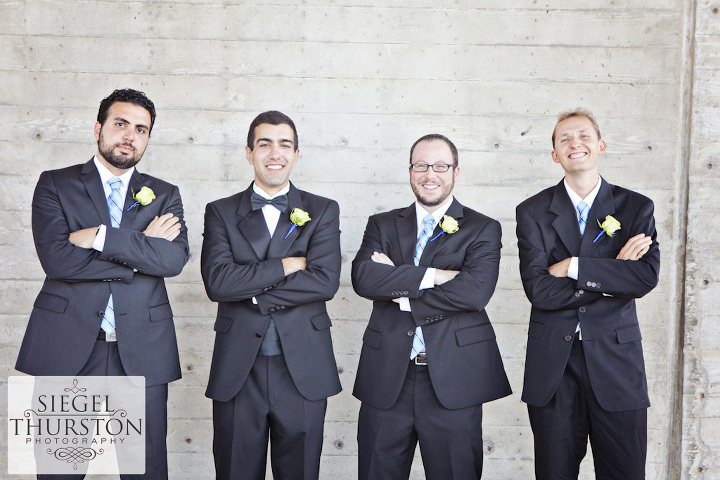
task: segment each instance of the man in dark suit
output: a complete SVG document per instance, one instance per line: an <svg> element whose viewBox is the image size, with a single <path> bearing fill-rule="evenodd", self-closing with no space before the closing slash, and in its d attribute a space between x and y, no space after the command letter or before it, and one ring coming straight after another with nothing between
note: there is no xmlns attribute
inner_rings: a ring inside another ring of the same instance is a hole
<svg viewBox="0 0 720 480"><path fill-rule="evenodd" d="M410 183L417 200L411 206L370 216L361 246L352 264L352 283L358 294L373 301L373 310L365 333L353 395L362 401L358 429L359 479L395 480L408 478L416 445L419 441L426 477L431 480L480 478L483 464L482 421L482 404L511 394L491 323L484 309L493 294L498 277L502 229L497 221L461 205L451 194L459 173L457 148L443 135L431 134L418 139L410 150Z"/></svg>
<svg viewBox="0 0 720 480"><path fill-rule="evenodd" d="M660 258L653 215L653 201L639 194L607 183L598 173L598 157L606 148L598 127L589 111L578 109L560 115L552 136L553 146L552 159L566 171L564 180L521 203L517 208L517 232L522 282L532 306L528 336L523 398L527 404L535 441L535 470L537 479L577 479L580 463L586 452L588 436L592 447L597 479L644 479L647 438L647 409L649 401L635 300L650 292L657 285Z"/></svg>
<svg viewBox="0 0 720 480"><path fill-rule="evenodd" d="M268 440L271 444L271 466L276 479L318 479L327 398L341 390L330 334L331 321L327 313L325 301L332 299L338 288L341 262L338 204L334 201L299 190L288 179L299 155L297 131L291 119L276 110L261 114L250 124L245 155L255 171L255 180L247 190L207 205L201 264L204 283L209 298L218 303L214 352L206 395L213 400L214 452L217 479L264 479Z"/></svg>
<svg viewBox="0 0 720 480"><path fill-rule="evenodd" d="M97 154L87 163L42 173L35 190L32 206L32 228L37 254L47 277L36 299L16 364L17 370L33 375L145 376L146 385L146 472L142 479L167 479L166 430L167 384L181 377L175 331L164 279L179 274L189 258L188 244L181 198L177 187L161 180L138 172L135 168L146 148L155 117L155 105L141 92L128 89L115 91L101 102L94 131L98 146ZM148 187L156 197L149 203L129 208L135 201L132 194ZM38 476L42 478L62 478L58 476Z"/></svg>

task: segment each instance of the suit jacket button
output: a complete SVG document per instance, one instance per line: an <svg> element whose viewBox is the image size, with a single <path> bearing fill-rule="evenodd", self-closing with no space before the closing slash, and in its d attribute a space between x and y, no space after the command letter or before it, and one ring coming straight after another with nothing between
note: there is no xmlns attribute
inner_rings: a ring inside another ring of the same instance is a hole
<svg viewBox="0 0 720 480"><path fill-rule="evenodd" d="M271 313L275 311L275 307L270 307L269 309L269 313L270 311Z"/></svg>
<svg viewBox="0 0 720 480"><path fill-rule="evenodd" d="M597 286L595 287L599 288L601 287L601 283L599 282L597 282L596 285L593 286Z"/></svg>
<svg viewBox="0 0 720 480"><path fill-rule="evenodd" d="M572 340L573 338L573 336L571 335L566 335L564 338L565 341L568 342Z"/></svg>
<svg viewBox="0 0 720 480"><path fill-rule="evenodd" d="M577 292L573 295L576 297L580 297L581 294L578 292Z"/></svg>
<svg viewBox="0 0 720 480"><path fill-rule="evenodd" d="M281 309L285 309L285 307L286 306L282 305L278 307Z"/></svg>
<svg viewBox="0 0 720 480"><path fill-rule="evenodd" d="M593 286L592 285L592 282L588 281L587 283L586 281L586 285L589 287Z"/></svg>
<svg viewBox="0 0 720 480"><path fill-rule="evenodd" d="M579 310L580 313L584 313L586 312L586 308L584 307L580 307Z"/></svg>
<svg viewBox="0 0 720 480"><path fill-rule="evenodd" d="M104 311L98 311L97 313L99 317L104 317Z"/></svg>
<svg viewBox="0 0 720 480"><path fill-rule="evenodd" d="M577 292L581 295L585 294L584 293L584 289L583 291L582 289Z"/></svg>
<svg viewBox="0 0 720 480"><path fill-rule="evenodd" d="M258 338L260 338L264 335L260 332L256 332L255 335Z"/></svg>
<svg viewBox="0 0 720 480"><path fill-rule="evenodd" d="M412 336L414 335L414 331L412 330L408 330L407 332L407 336Z"/></svg>

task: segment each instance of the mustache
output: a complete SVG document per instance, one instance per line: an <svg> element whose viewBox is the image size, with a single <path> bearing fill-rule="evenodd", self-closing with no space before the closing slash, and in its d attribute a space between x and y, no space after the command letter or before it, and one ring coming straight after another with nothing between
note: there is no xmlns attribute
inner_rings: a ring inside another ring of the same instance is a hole
<svg viewBox="0 0 720 480"><path fill-rule="evenodd" d="M132 148L133 151L136 151L136 147L131 143L127 142L123 143L119 143L115 145L117 146L115 147L124 146Z"/></svg>

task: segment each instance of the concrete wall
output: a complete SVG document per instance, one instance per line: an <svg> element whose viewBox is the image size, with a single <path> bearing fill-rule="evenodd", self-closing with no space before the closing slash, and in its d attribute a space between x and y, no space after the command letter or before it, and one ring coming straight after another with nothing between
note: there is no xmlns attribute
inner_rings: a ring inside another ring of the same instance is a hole
<svg viewBox="0 0 720 480"><path fill-rule="evenodd" d="M550 160L550 136L556 113L579 105L591 109L598 119L609 150L601 159L601 173L610 182L632 188L654 199L662 255L661 284L639 304L651 398L647 479L716 478L720 447L718 371L720 367L720 331L717 327L719 264L716 249L718 201L717 115L720 87L714 75L720 62L719 7L699 0L601 0L574 7L561 0L482 1L390 0L154 1L0 0L0 243L0 383L10 376L30 310L44 276L35 255L30 229L30 203L35 183L41 171L87 161L95 151L92 128L100 99L118 87L143 89L154 101L159 111L150 146L138 169L178 184L183 194L192 256L182 275L168 281L180 344L183 379L171 385L168 440L171 479L212 479L210 401L204 397L212 347L215 306L206 298L198 268L205 203L247 187L253 176L242 152L248 125L257 113L274 108L291 115L299 129L301 157L292 179L298 187L336 199L341 207L343 270L340 290L330 305L334 340L344 391L329 400L321 474L324 479L354 478L356 469L356 422L359 403L350 395L370 302L355 296L348 278L368 215L412 203L406 168L409 145L424 133L437 132L449 136L460 149L461 172L455 195L465 204L502 222L504 243L499 284L489 309L515 394L486 406L484 428L486 447L485 479L532 479L532 436L520 395L529 306L519 280L514 210L517 203L561 179L563 170ZM6 424L0 428L0 469L6 469ZM594 478L590 455L581 469L581 479ZM424 478L418 457L412 478Z"/></svg>

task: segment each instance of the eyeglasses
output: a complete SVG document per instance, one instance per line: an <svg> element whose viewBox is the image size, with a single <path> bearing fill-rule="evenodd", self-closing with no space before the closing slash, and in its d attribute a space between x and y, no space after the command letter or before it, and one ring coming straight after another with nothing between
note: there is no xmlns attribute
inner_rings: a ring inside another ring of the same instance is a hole
<svg viewBox="0 0 720 480"><path fill-rule="evenodd" d="M430 167L432 167L432 170L437 173L443 173L448 171L452 166L453 168L457 165L439 164L434 164L430 165L422 163L417 163L413 164L410 164L411 169L415 172L423 173L421 172L427 172Z"/></svg>

